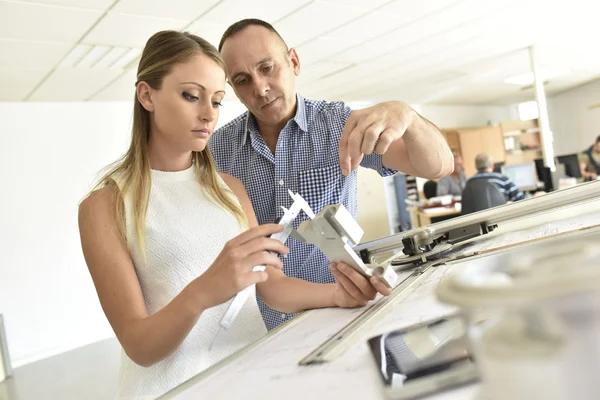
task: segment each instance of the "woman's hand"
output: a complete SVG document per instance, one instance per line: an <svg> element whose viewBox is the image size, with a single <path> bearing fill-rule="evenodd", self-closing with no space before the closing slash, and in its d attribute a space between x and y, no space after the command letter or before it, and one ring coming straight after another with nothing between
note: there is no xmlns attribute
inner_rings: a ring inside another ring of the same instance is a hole
<svg viewBox="0 0 600 400"><path fill-rule="evenodd" d="M197 291L199 300L204 309L224 303L245 288L253 284L266 281L268 277L268 273L264 271L252 271L253 267L270 265L281 270L282 264L277 254L287 254L289 250L284 244L277 240L268 237L283 230L283 226L278 224L267 224L254 227L227 242L223 249L209 269L193 282L202 287Z"/></svg>

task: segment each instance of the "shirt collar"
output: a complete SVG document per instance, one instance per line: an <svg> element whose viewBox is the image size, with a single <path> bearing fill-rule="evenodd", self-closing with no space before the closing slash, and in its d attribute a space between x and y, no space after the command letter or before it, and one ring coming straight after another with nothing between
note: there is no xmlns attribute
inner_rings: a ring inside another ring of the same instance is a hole
<svg viewBox="0 0 600 400"><path fill-rule="evenodd" d="M298 92L297 95L297 108L296 113L293 120L294 120L300 129L304 132L308 132L308 127L306 111L306 105L304 97Z"/></svg>
<svg viewBox="0 0 600 400"><path fill-rule="evenodd" d="M296 95L297 101L297 107L295 117L291 120L295 122L302 132L308 132L308 125L307 120L306 105L304 97L298 92ZM249 133L260 134L257 123L255 118L250 111L247 111L245 120L244 139L244 144L248 139Z"/></svg>

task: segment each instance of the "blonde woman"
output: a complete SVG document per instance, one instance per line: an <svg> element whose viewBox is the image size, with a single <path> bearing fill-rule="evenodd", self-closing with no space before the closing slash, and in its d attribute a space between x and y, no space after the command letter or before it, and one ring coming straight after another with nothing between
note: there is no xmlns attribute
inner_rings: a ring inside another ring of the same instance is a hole
<svg viewBox="0 0 600 400"><path fill-rule="evenodd" d="M316 284L287 277L282 273L280 257L270 253L287 254L287 246L267 237L282 229L277 225L257 226L254 212L241 182L229 176L218 174L207 148L207 142L216 125L226 81L224 65L216 49L206 41L194 35L173 31L161 31L150 38L142 54L138 69L131 145L126 154L111 167L98 186L80 205L79 222L83 252L104 311L123 349L118 395L122 399L150 399L158 397L224 357L261 337L267 332L255 299L252 295L230 330L223 333L209 352L209 343L230 300L237 292L255 283L262 298L272 307L285 313L320 307L355 307L364 305L378 293L388 294L389 290L376 278L369 282L346 265L331 265L338 282L334 284ZM266 272L252 272L255 265L268 265Z"/></svg>

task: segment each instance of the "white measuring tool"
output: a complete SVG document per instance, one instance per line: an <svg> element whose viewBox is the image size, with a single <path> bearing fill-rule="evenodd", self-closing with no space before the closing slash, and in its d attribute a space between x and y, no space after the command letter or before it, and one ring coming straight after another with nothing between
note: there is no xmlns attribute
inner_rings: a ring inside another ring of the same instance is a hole
<svg viewBox="0 0 600 400"><path fill-rule="evenodd" d="M289 189L288 193L293 200L293 202L289 209L282 207L284 213L278 223L284 226L284 231L271 235L270 238L277 240L285 244L293 229L293 222L300 212L304 211L307 216L312 219L315 215L310 206L301 195L292 193ZM210 350L223 329L227 330L231 327L237 316L242 309L246 301L252 292L255 285L251 285L239 292L233 299L222 318L220 322L220 327L210 344L209 349ZM253 267L252 271L263 271L267 268L263 265Z"/></svg>

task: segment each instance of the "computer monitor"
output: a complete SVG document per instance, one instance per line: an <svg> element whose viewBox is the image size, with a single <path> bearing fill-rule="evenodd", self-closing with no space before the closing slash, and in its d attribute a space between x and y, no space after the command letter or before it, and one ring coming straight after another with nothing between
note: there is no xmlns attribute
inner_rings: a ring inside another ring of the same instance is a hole
<svg viewBox="0 0 600 400"><path fill-rule="evenodd" d="M534 161L527 163L502 166L502 173L511 179L518 188L523 191L530 191L537 190L538 185L537 184L538 180L536 168Z"/></svg>
<svg viewBox="0 0 600 400"><path fill-rule="evenodd" d="M503 165L504 167L505 162L497 162L493 164L495 165L494 166L493 171L499 173L501 173L502 169Z"/></svg>
<svg viewBox="0 0 600 400"><path fill-rule="evenodd" d="M582 178L581 170L580 168L578 154L574 153L576 154L571 154L559 156L557 158L558 163L565 165L565 172L567 176L574 178Z"/></svg>
<svg viewBox="0 0 600 400"><path fill-rule="evenodd" d="M538 181L543 182L544 184L544 190L549 193L555 189L553 182L553 175L550 169L544 165L544 160L541 158L539 158L534 161L537 173Z"/></svg>

